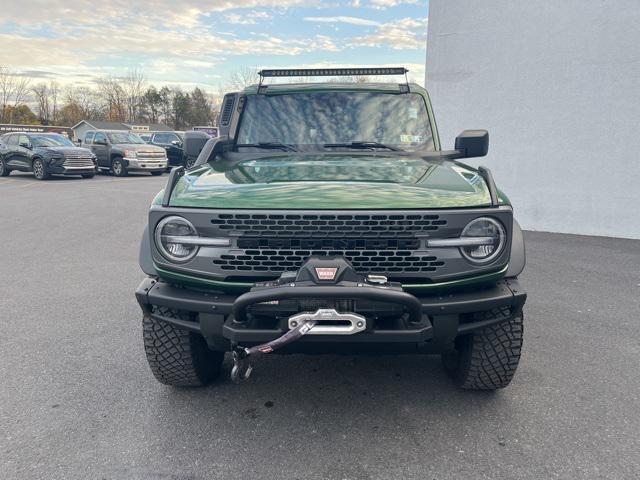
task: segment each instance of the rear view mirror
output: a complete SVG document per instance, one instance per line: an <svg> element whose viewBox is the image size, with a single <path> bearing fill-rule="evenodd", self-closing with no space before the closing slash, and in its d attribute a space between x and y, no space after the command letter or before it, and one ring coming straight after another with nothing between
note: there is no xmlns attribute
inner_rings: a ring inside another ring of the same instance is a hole
<svg viewBox="0 0 640 480"><path fill-rule="evenodd" d="M482 157L487 155L489 143L489 133L485 130L465 130L455 138L455 150L459 151L461 155L459 158L463 158Z"/></svg>

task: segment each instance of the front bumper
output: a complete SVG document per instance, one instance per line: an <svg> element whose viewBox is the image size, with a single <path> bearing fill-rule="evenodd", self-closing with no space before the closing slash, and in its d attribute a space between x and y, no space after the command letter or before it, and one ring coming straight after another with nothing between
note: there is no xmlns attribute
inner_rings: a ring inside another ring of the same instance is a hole
<svg viewBox="0 0 640 480"><path fill-rule="evenodd" d="M98 168L94 167L65 167L61 165L50 165L46 168L48 172L55 175L72 175L95 174Z"/></svg>
<svg viewBox="0 0 640 480"><path fill-rule="evenodd" d="M133 171L139 170L140 171L163 171L167 169L168 163L168 159L150 159L132 158L126 157L122 159L127 162L127 166L128 170Z"/></svg>
<svg viewBox="0 0 640 480"><path fill-rule="evenodd" d="M296 343L296 351L312 350L319 344L331 345L330 351L339 351L338 345L368 345L376 348L383 345L410 346L414 348L432 347L435 352L449 349L456 337L507 320L520 311L526 300L526 294L515 279L503 279L488 287L454 293L417 297L402 291L396 299L377 297L372 293L364 292L359 298L363 304L359 311L367 317L367 330L354 335L330 335L306 336ZM156 320L170 323L178 327L203 335L212 347L223 350L237 344L252 345L267 342L279 337L288 330L287 316L294 313L273 302L278 299L269 293L253 298L250 294L238 295L192 290L149 277L142 281L136 292L136 297L144 312ZM406 309L407 314L393 321L377 319L373 307L369 312L367 302L389 302ZM266 322L259 318L246 317L244 312L250 304L259 304L262 309L281 315L280 319L274 322ZM190 313L190 321L161 315L162 310L154 307L165 307ZM304 298L308 292L296 292L294 287L279 288L278 298ZM341 287L302 287L315 289L313 297L322 297L321 290ZM326 290L325 295L329 297L339 292ZM344 292L345 297L357 296L352 292Z"/></svg>

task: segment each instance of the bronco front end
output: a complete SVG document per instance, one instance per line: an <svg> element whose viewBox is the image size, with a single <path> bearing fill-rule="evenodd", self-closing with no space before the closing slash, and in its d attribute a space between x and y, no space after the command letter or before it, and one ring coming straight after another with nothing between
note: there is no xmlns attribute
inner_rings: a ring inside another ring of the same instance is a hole
<svg viewBox="0 0 640 480"><path fill-rule="evenodd" d="M457 384L466 389L496 389L509 385L518 365L522 343L524 293L517 279L525 264L524 240L507 197L497 189L489 169L461 164L460 159L487 155L488 133L482 130L467 130L456 138L455 150L442 151L428 94L418 85L406 83L352 83L264 84L266 77L400 74L404 69L333 69L325 70L263 70L260 84L225 96L219 120L220 136L185 148L201 150L194 168L172 170L165 190L159 193L150 209L148 226L141 242L140 264L147 277L135 293L143 312L144 345L151 370L160 382L180 386L207 385L219 374L225 352L233 354L232 380L248 379L254 359L269 353L320 353L375 354L426 353L442 355L445 368Z"/></svg>

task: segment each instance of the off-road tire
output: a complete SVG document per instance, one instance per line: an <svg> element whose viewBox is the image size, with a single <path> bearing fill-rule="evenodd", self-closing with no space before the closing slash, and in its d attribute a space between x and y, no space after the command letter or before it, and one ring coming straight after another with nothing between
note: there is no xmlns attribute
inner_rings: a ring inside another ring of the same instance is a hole
<svg viewBox="0 0 640 480"><path fill-rule="evenodd" d="M9 175L11 170L8 168L7 167L3 159L1 157L0 160L0 177L5 177Z"/></svg>
<svg viewBox="0 0 640 480"><path fill-rule="evenodd" d="M41 180L46 180L51 177L47 171L46 166L43 160L39 158L33 159L32 168L33 172L36 179Z"/></svg>
<svg viewBox="0 0 640 480"><path fill-rule="evenodd" d="M82 174L81 177L85 179L89 179L94 178L95 174L93 173L89 173L91 174Z"/></svg>
<svg viewBox="0 0 640 480"><path fill-rule="evenodd" d="M517 311L509 319L457 339L456 344L456 353L443 355L443 362L446 370L460 388L471 390L493 390L506 387L511 382L519 363L523 341L523 311Z"/></svg>
<svg viewBox="0 0 640 480"><path fill-rule="evenodd" d="M128 175L128 172L123 160L121 157L114 157L111 166L111 170L115 176L120 177L124 177Z"/></svg>
<svg viewBox="0 0 640 480"><path fill-rule="evenodd" d="M150 172L152 176L158 176L162 175L163 172L161 171L153 171L151 172Z"/></svg>
<svg viewBox="0 0 640 480"><path fill-rule="evenodd" d="M164 384L181 387L192 387L209 385L217 376L220 372L225 353L210 350L202 336L174 326L166 322L153 320L147 313L143 317L143 337L145 350L148 362L152 372L158 381ZM171 317L189 321L189 315L164 307L154 307L154 313L167 317Z"/></svg>

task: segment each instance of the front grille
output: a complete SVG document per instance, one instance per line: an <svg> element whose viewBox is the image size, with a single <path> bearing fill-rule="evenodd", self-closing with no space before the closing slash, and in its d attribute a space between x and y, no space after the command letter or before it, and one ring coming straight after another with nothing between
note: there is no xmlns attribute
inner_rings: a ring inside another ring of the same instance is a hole
<svg viewBox="0 0 640 480"><path fill-rule="evenodd" d="M147 152L141 151L143 152L137 152L137 159L142 160L161 160L165 159L167 153L163 152Z"/></svg>
<svg viewBox="0 0 640 480"><path fill-rule="evenodd" d="M435 271L445 263L430 252L421 251L421 236L428 235L445 226L448 222L436 214L418 213L327 213L266 213L220 212L209 220L220 235L237 237L237 248L233 248L213 260L218 269L230 276L259 274L265 276L276 276L283 272L297 270L311 256L342 256L351 262L356 270L366 273L373 273L396 277L413 274L419 277Z"/></svg>
<svg viewBox="0 0 640 480"><path fill-rule="evenodd" d="M63 163L63 167L68 168L94 168L94 163L92 157L89 155L78 155L66 154L65 159Z"/></svg>
<svg viewBox="0 0 640 480"><path fill-rule="evenodd" d="M359 271L381 274L424 273L435 271L445 263L432 255L420 256L411 251L377 251L371 250L355 251L303 250L290 251L284 250L247 250L241 254L224 254L214 261L223 271L252 272L268 272L281 273L287 271L296 271L311 255L328 256L343 256L352 263L355 269Z"/></svg>
<svg viewBox="0 0 640 480"><path fill-rule="evenodd" d="M229 272L266 272L279 273L298 269L311 256L343 256L352 263L355 269L364 272L392 275L406 273L424 273L433 272L445 263L435 256L417 251L421 241L412 238L404 239L382 238L368 239L346 238L311 238L277 239L246 238L238 240L238 246L244 250L241 252L231 251L212 261L222 270Z"/></svg>
<svg viewBox="0 0 640 480"><path fill-rule="evenodd" d="M234 232L241 235L259 235L263 237L273 236L278 237L301 237L305 236L324 237L411 237L421 232L433 232L447 224L446 220L440 219L439 215L417 214L319 214L315 215L303 214L245 214L241 213L229 214L221 213L211 219L211 223L224 233Z"/></svg>

